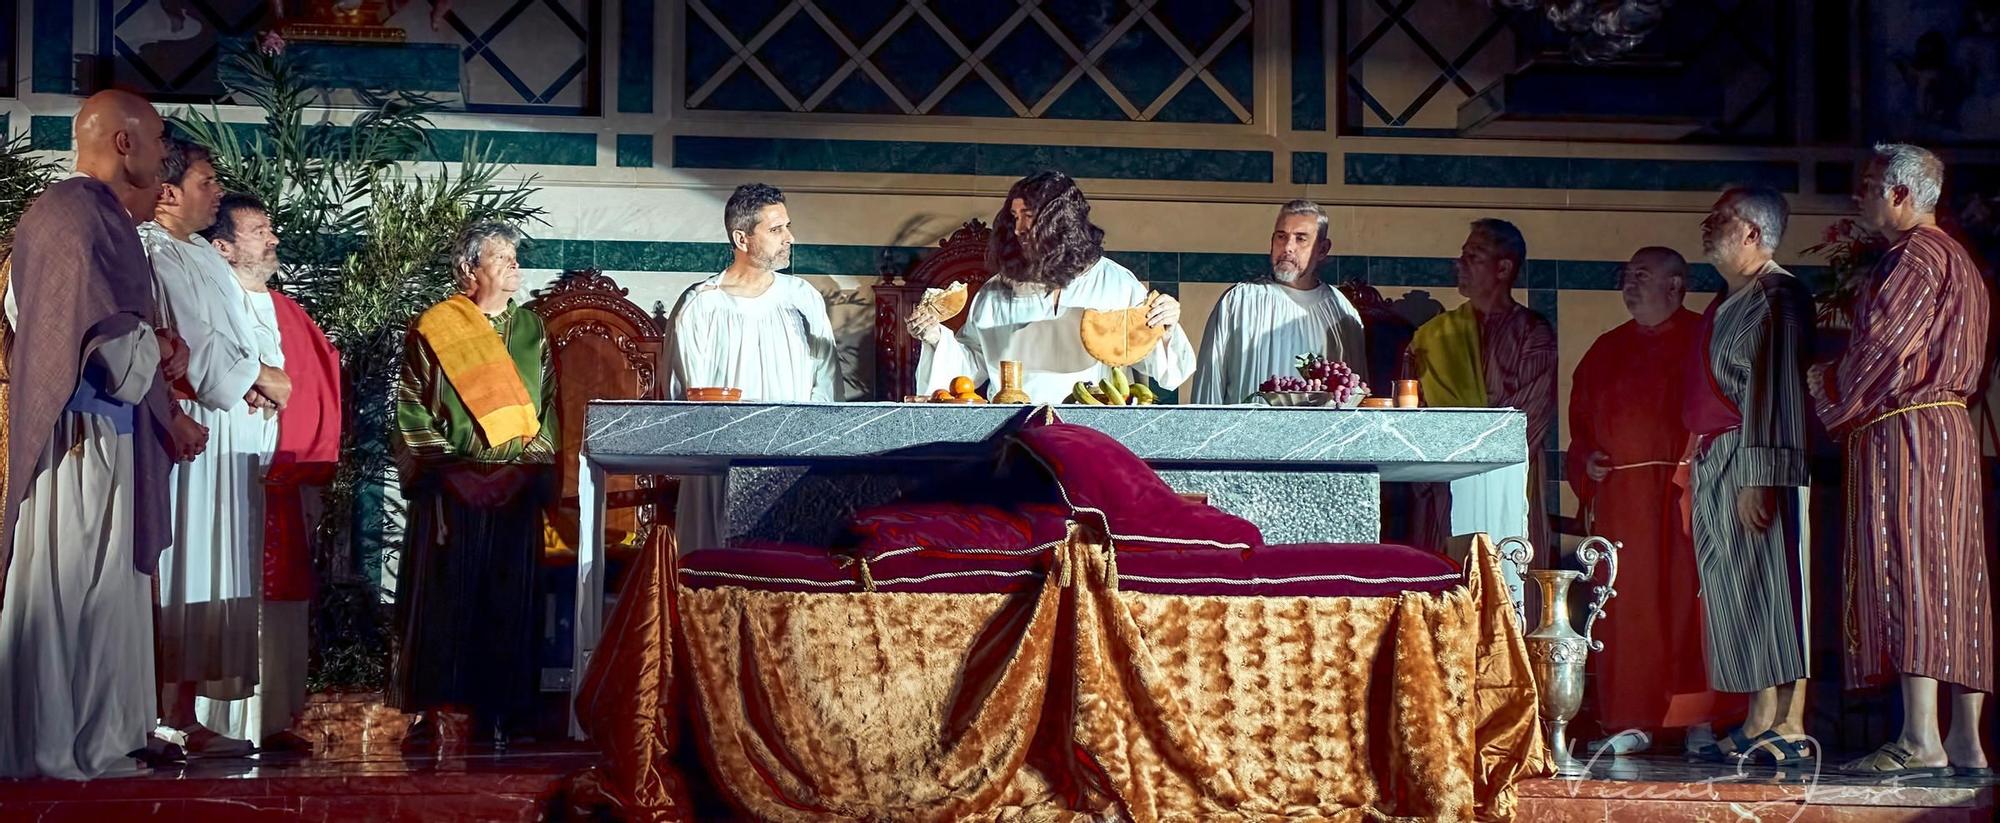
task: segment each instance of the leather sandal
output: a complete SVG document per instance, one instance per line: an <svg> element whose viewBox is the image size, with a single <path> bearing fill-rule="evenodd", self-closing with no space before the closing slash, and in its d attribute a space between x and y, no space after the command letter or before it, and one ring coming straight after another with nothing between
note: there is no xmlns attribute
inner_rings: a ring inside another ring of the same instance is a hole
<svg viewBox="0 0 2000 823"><path fill-rule="evenodd" d="M1809 766L1819 759L1818 744L1805 736L1788 737L1773 730L1767 730L1754 739L1753 746L1745 750L1746 756L1780 768Z"/></svg>
<svg viewBox="0 0 2000 823"><path fill-rule="evenodd" d="M1687 752L1686 757L1691 760L1703 761L1715 763L1728 763L1755 747L1756 742L1745 734L1740 726L1730 731L1725 737L1718 739L1717 743ZM1722 749L1721 744L1725 741L1730 745L1730 749Z"/></svg>
<svg viewBox="0 0 2000 823"><path fill-rule="evenodd" d="M1838 771L1846 774L1872 776L1905 778L1912 777L1950 777L1956 773L1951 766L1912 766L1908 763L1915 755L1909 750L1892 741L1863 757L1840 766Z"/></svg>

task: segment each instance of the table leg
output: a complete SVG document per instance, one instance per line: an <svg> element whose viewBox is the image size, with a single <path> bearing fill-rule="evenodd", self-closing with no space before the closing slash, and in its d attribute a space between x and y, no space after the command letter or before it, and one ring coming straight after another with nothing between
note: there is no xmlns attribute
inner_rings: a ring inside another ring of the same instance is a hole
<svg viewBox="0 0 2000 823"><path fill-rule="evenodd" d="M571 674L570 727L572 738L582 740L585 736L576 714L576 700L590 661L601 636L605 588L604 577L604 540L606 472L584 453L578 473L579 528L577 554L577 593L573 625L573 666Z"/></svg>

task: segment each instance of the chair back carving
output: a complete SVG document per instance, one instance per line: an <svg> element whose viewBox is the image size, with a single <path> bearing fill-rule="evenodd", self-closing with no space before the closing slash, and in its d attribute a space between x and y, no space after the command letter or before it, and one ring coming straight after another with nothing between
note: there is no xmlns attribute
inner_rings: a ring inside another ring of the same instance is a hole
<svg viewBox="0 0 2000 823"><path fill-rule="evenodd" d="M875 399L897 401L915 392L914 378L922 345L910 337L904 326L927 288L944 288L957 281L966 284L969 301L991 276L984 261L992 231L981 220L971 219L938 243L938 248L920 259L905 276L884 278L874 286L876 363ZM944 324L955 332L962 326L968 313L964 312Z"/></svg>
<svg viewBox="0 0 2000 823"><path fill-rule="evenodd" d="M662 332L652 317L626 298L628 291L595 269L566 271L550 286L537 291L528 306L543 318L550 346L558 398L557 418L561 440L558 458L562 493L553 521L566 546L577 545L577 478L586 404L591 400L663 399ZM639 547L652 537L656 525L672 516L654 503L671 481L661 477L610 477L606 496L612 501L606 512L606 545Z"/></svg>

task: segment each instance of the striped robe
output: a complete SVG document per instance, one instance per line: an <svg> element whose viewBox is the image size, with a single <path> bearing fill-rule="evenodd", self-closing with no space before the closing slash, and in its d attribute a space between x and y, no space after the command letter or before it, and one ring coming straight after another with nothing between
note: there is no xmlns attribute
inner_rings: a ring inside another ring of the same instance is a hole
<svg viewBox="0 0 2000 823"><path fill-rule="evenodd" d="M1989 300L1978 270L1960 245L1936 227L1922 227L1905 234L1880 263L1856 308L1850 348L1813 386L1818 411L1830 430L1845 434L1848 498L1843 620L1848 685L1856 687L1891 680L1899 674L1921 675L1984 692L1993 691L1992 600L1982 525L1979 443L1964 402L1979 389L1989 322Z"/></svg>
<svg viewBox="0 0 2000 823"><path fill-rule="evenodd" d="M1805 386L1806 359L1811 351L1812 303L1804 284L1772 262L1751 284L1717 299L1705 352L1714 387L1740 412L1741 425L1702 437L1692 462L1692 531L1703 606L1710 686L1718 692L1751 692L1808 677L1807 551L1805 489L1808 485L1808 397ZM1747 487L1779 487L1773 525L1759 533L1744 527L1735 511L1738 493Z"/></svg>
<svg viewBox="0 0 2000 823"><path fill-rule="evenodd" d="M1478 357L1489 408L1514 408L1526 413L1528 449L1528 530L1526 535L1535 548L1534 566L1545 566L1555 554L1555 540L1544 481L1548 474L1545 464L1550 434L1556 424L1555 387L1558 367L1555 328L1543 315L1512 301L1502 311L1480 315L1480 352L1423 352L1420 357ZM1414 510L1409 542L1420 547L1442 550L1453 535L1451 488L1448 484L1413 484ZM1492 535L1496 540L1517 535Z"/></svg>

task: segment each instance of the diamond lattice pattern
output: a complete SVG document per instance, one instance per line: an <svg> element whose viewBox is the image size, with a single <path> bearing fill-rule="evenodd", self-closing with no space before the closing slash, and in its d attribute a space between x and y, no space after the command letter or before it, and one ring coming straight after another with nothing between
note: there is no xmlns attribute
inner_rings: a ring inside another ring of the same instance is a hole
<svg viewBox="0 0 2000 823"><path fill-rule="evenodd" d="M1253 20L1251 0L792 0L685 0L687 107L705 109L1228 123L1253 122Z"/></svg>
<svg viewBox="0 0 2000 823"><path fill-rule="evenodd" d="M442 42L460 47L467 110L516 111L527 113L586 113L595 96L587 85L596 56L590 24L599 19L600 0L483 0L457 3L437 32L429 30L427 4L411 4L390 23L403 25L412 42ZM109 23L100 32L101 51L111 58L115 82L166 100L207 100L222 93L215 74L223 42L248 38L271 25L268 0L102 0L99 19Z"/></svg>

